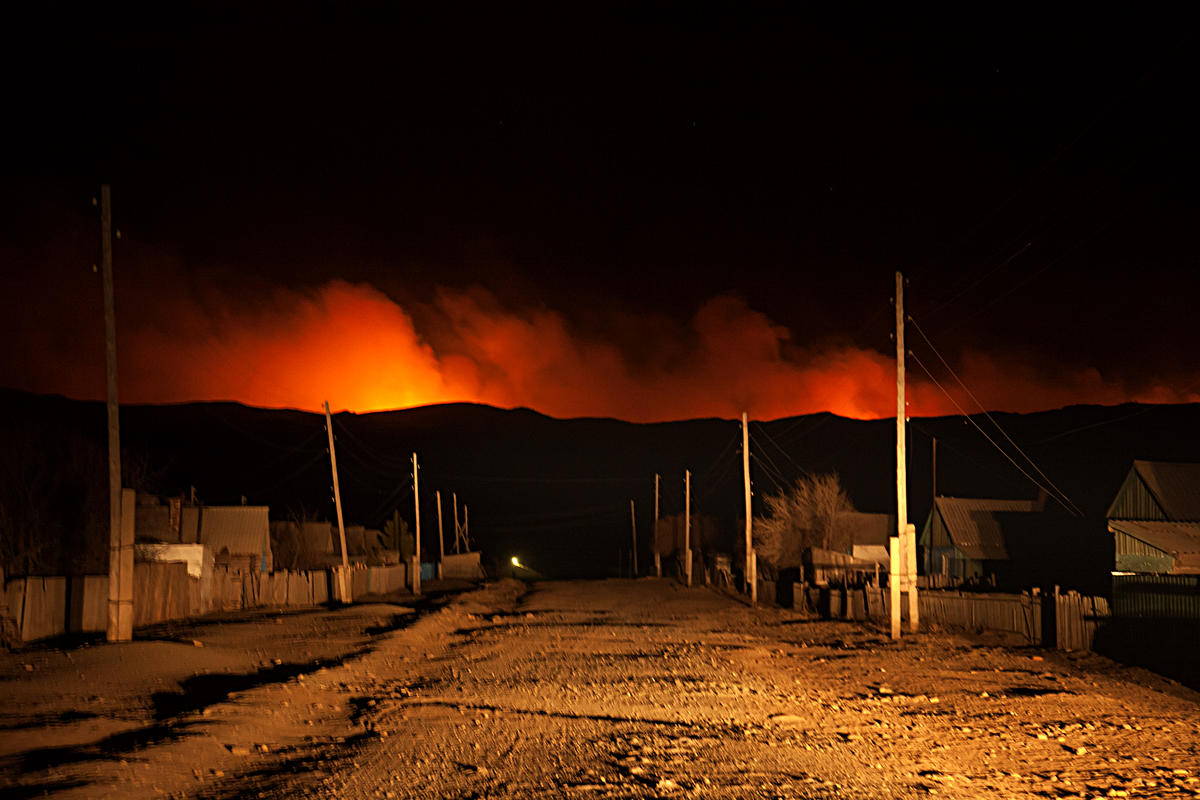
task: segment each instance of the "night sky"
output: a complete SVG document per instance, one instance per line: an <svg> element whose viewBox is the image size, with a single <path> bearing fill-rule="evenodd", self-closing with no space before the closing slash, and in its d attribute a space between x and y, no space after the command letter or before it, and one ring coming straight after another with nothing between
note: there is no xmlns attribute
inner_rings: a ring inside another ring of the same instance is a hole
<svg viewBox="0 0 1200 800"><path fill-rule="evenodd" d="M894 414L890 301L896 269L906 273L909 312L978 398L991 409L1026 411L1083 403L1200 401L1196 82L1195 20L1141 12L1063 14L999 4L950 15L837 4L309 4L45 4L8 20L3 63L5 166L0 288L0 386L93 399L103 397L103 334L96 197L100 182L112 183L122 402L234 399L259 406L369 410L459 400L528 407L556 416L612 416L639 421L741 413L766 419L822 410L866 418ZM952 413L954 407L911 361L912 414ZM966 408L964 393L911 327L909 347Z"/></svg>

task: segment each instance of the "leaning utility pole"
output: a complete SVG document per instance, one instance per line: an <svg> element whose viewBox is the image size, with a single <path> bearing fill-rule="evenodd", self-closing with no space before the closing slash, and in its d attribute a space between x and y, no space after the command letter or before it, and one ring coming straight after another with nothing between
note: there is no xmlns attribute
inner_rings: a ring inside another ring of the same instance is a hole
<svg viewBox="0 0 1200 800"><path fill-rule="evenodd" d="M105 322L105 331L110 539L109 566L107 640L114 642L132 640L133 602L133 540L132 531L126 543L123 528L123 495L121 481L119 419L115 317L115 299L112 262L111 225L111 200L110 185L103 184L100 193L101 231L101 257ZM134 510L132 502L125 512L132 516Z"/></svg>
<svg viewBox="0 0 1200 800"><path fill-rule="evenodd" d="M631 516L632 548L632 577L636 578L638 570L637 563L637 536L636 523L635 502L632 498L630 502Z"/></svg>
<svg viewBox="0 0 1200 800"><path fill-rule="evenodd" d="M412 578L410 582L413 595L419 595L421 579L420 570L421 565L420 554L421 537L420 522L418 466L417 454L413 452L412 457L412 466L414 501L415 526L414 543L414 554L410 568Z"/></svg>
<svg viewBox="0 0 1200 800"><path fill-rule="evenodd" d="M661 561L661 555L659 551L659 536L658 532L659 522L659 495L660 475L656 472L655 477L654 510L654 525L652 542L653 542L655 574L657 578L662 578Z"/></svg>
<svg viewBox="0 0 1200 800"><path fill-rule="evenodd" d="M690 543L690 471L685 470L685 536L683 553L684 565L685 583L689 588L692 584L692 553Z"/></svg>
<svg viewBox="0 0 1200 800"><path fill-rule="evenodd" d="M336 511L342 556L342 565L338 573L339 600L344 603L349 603L351 599L348 583L349 579L348 556L342 509L340 498L340 490L331 417L328 400L324 404L327 426L328 440Z"/></svg>
<svg viewBox="0 0 1200 800"><path fill-rule="evenodd" d="M437 506L438 534L439 548L438 575L439 579L443 577L442 571L445 554L443 531L442 508L440 494L440 490L436 490L435 495Z"/></svg>
<svg viewBox="0 0 1200 800"><path fill-rule="evenodd" d="M461 553L460 543L462 532L459 521L456 492L452 492L452 507L455 532L455 554ZM469 544L468 551L469 553Z"/></svg>
<svg viewBox="0 0 1200 800"><path fill-rule="evenodd" d="M744 491L745 501L745 573L748 592L752 606L757 604L757 571L756 556L752 544L751 489L749 467L749 450L748 421L747 412L742 413Z"/></svg>

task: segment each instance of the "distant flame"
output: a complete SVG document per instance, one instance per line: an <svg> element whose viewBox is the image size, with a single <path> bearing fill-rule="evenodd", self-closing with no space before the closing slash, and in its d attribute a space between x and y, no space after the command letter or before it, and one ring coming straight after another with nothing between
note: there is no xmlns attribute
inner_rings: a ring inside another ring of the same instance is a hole
<svg viewBox="0 0 1200 800"><path fill-rule="evenodd" d="M120 297L119 352L122 403L234 400L252 405L316 410L327 397L334 408L364 412L456 401L480 402L503 407L526 406L554 416L607 416L642 422L709 416L735 418L744 410L760 420L825 411L856 418L881 418L895 415L895 364L890 354L843 344L808 346L791 340L788 331L734 297L716 296L701 307L685 327L661 321L659 333L643 342L635 361L620 344L575 333L562 313L544 308L517 311L501 308L486 292L441 292L422 316L423 332L406 310L374 287L335 281L311 293L283 290L247 311L245 305L188 303L177 297L164 307ZM960 374L990 410L1031 411L1077 403L1196 401L1200 393L1158 386L1135 391L1107 381L1095 370L1059 371L1049 376L1023 364L975 353L962 358ZM103 390L102 360L68 357L55 361L53 355L25 364L25 388L97 399ZM910 365L909 414L922 416L958 413L954 404ZM63 335L44 332L35 347L62 352ZM964 409L978 410L947 375L944 384ZM19 364L8 375L23 378Z"/></svg>

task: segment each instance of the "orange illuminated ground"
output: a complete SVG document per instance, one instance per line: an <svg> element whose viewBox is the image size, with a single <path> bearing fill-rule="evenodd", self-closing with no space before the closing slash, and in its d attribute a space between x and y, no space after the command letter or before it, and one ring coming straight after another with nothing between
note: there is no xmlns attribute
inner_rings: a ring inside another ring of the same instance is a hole
<svg viewBox="0 0 1200 800"><path fill-rule="evenodd" d="M605 416L637 421L738 416L744 409L760 420L824 411L858 419L895 416L895 371L891 354L841 345L810 347L790 340L788 332L735 297L715 297L699 309L686 328L654 337L654 347L634 361L618 344L573 333L562 313L541 308L518 311L499 309L485 293L441 292L428 311L428 331L419 331L406 310L372 286L334 282L313 293L288 292L251 311L212 313L186 307L155 316L126 300L118 333L122 403L234 400L251 405L316 410L326 398L333 408L363 412L467 400L503 407L526 406L557 417ZM975 354L963 359L960 375L992 410L1031 411L1078 403L1163 402L1195 401L1200 395L1160 386L1133 389L1107 381L1092 368L1043 375L1025 364ZM58 370L42 362L27 388L99 399L104 381L92 359L77 368L67 359ZM956 413L955 406L910 363L909 414L925 416ZM963 409L977 410L961 391L954 391ZM953 380L938 376L949 389Z"/></svg>

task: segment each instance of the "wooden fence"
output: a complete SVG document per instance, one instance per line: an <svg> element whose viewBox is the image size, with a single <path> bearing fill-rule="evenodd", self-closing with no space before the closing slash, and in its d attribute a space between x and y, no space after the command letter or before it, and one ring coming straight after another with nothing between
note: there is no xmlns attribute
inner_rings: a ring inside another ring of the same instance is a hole
<svg viewBox="0 0 1200 800"><path fill-rule="evenodd" d="M1096 631L1111 615L1106 598L1082 596L1076 593L1045 595L1035 591L1017 594L921 590L918 599L922 625L937 629L984 631L1013 634L1021 637L1027 644L1052 646L1062 650L1092 650ZM809 587L805 595L793 595L806 598L810 609L828 618L885 621L890 618L890 598L888 590L876 587L822 588ZM902 600L902 616L907 618L907 602Z"/></svg>
<svg viewBox="0 0 1200 800"><path fill-rule="evenodd" d="M331 598L331 573L324 570L264 573L215 569L200 578L189 576L185 562L137 562L134 569L134 621L137 626L197 617L210 612L265 607L300 607L324 604ZM55 576L10 579L4 586L5 604L20 640L31 641L72 633L102 633L107 626L108 577L104 574L68 578ZM407 573L405 565L357 568L352 574L353 597L390 593L407 587Z"/></svg>

